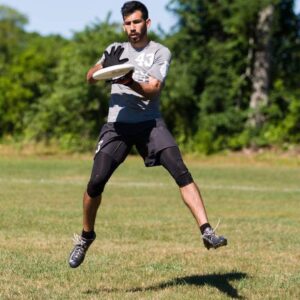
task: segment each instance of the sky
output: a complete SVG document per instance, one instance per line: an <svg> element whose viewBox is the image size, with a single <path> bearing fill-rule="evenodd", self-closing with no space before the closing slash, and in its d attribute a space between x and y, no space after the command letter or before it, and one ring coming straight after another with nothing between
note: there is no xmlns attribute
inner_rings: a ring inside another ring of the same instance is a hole
<svg viewBox="0 0 300 300"><path fill-rule="evenodd" d="M120 22L122 21L120 10L123 4L126 0L42 0L0 0L0 5L6 5L15 9L19 12L26 15L29 20L29 24L24 28L28 31L36 31L43 35L52 34L60 34L67 38L71 37L74 31L82 31L87 26L98 20L104 21L109 12L113 13L110 20ZM172 27L176 24L176 16L166 10L166 6L171 0L142 0L149 10L149 15L152 22L152 30L157 31L159 24L164 31L169 32Z"/></svg>
<svg viewBox="0 0 300 300"><path fill-rule="evenodd" d="M29 20L29 24L24 28L28 31L36 31L43 35L54 34L59 34L67 38L71 38L74 31L82 31L87 26L98 20L104 21L108 13L111 12L111 21L121 22L120 8L126 0L39 0L0 0L0 5L7 5L26 15ZM148 8L152 24L151 28L156 31L159 25L165 32L169 32L176 23L176 16L166 10L166 6L171 0L141 0ZM295 0L295 8L296 12L300 12L300 0Z"/></svg>

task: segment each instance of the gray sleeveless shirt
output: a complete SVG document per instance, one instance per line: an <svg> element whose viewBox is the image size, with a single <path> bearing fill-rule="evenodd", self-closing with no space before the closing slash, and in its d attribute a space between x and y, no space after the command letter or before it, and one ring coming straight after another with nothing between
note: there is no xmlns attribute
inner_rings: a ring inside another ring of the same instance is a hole
<svg viewBox="0 0 300 300"><path fill-rule="evenodd" d="M111 97L109 103L108 122L136 123L156 119L161 117L159 105L159 96L150 100L145 98L131 89L132 88L119 84L112 84L111 91ZM126 63L134 64L135 68L133 79L138 82L145 83L149 82L149 76L153 77L162 82L165 80L171 59L171 54L168 48L154 41L150 41L146 47L139 49L133 48L129 42L111 44L106 50L109 54L112 47L121 45L124 49L121 58L127 58L130 60ZM98 63L102 64L104 60L104 54L98 62Z"/></svg>

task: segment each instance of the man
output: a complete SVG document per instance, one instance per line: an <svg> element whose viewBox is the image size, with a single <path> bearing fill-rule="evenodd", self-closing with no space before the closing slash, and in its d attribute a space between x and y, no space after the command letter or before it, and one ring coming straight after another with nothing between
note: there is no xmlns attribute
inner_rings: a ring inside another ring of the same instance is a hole
<svg viewBox="0 0 300 300"><path fill-rule="evenodd" d="M87 80L90 84L95 82L92 76L95 71L110 66L127 62L135 66L135 70L118 79L112 81L111 94L108 117L108 122L102 127L92 169L90 180L83 198L83 228L81 236L75 235L74 242L75 246L69 257L69 264L72 268L76 268L83 262L87 250L96 237L94 230L96 216L105 184L116 169L125 159L134 144L147 167L161 165L167 169L179 187L182 198L196 220L201 232L204 244L207 249L220 247L227 244L226 238L216 235L209 223L199 189L192 178L182 159L179 149L172 136L166 127L159 110L159 97L164 84L171 58L170 50L160 44L149 40L147 34L151 21L148 17L148 10L140 1L129 1L124 4L121 10L123 18L123 28L128 38L128 43L115 43L109 46L97 64L88 71Z"/></svg>

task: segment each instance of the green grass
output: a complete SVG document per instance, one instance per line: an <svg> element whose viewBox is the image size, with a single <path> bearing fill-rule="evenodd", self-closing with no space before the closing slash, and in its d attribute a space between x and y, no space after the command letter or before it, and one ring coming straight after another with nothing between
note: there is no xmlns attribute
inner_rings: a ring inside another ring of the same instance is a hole
<svg viewBox="0 0 300 300"><path fill-rule="evenodd" d="M163 168L144 168L140 158L131 157L119 168L106 188L96 224L97 239L88 252L85 262L77 269L68 268L67 259L72 246L72 233L81 231L82 206L81 199L90 171L92 160L81 157L63 157L15 156L4 155L0 160L0 299L200 299L222 299L235 298L258 299L300 299L300 237L299 233L300 207L300 177L299 160L237 157L190 158L186 161L203 194L211 223L215 225L221 217L218 232L227 236L230 245L221 249L208 251L203 247L196 224L180 198L177 187Z"/></svg>

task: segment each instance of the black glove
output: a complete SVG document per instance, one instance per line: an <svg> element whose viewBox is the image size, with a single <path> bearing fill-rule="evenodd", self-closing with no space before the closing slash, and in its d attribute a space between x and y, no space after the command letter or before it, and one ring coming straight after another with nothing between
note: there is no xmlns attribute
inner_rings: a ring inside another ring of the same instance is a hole
<svg viewBox="0 0 300 300"><path fill-rule="evenodd" d="M104 52L105 59L103 63L103 68L109 67L110 66L122 64L128 61L130 59L126 58L120 60L120 56L121 56L124 50L124 48L120 46L118 46L115 50L115 46L113 46L109 55L107 51Z"/></svg>

